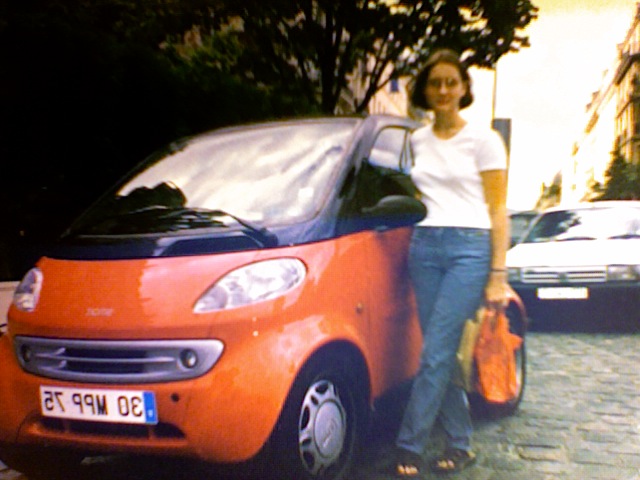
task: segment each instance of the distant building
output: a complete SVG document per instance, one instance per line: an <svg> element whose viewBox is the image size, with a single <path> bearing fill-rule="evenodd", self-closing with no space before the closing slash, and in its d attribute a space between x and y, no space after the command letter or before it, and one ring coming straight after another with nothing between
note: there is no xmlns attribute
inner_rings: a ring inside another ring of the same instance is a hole
<svg viewBox="0 0 640 480"><path fill-rule="evenodd" d="M369 113L375 114L382 113L398 115L402 116L407 115L407 93L406 89L408 78L404 77L399 79L393 78L381 89L373 97L368 106Z"/></svg>
<svg viewBox="0 0 640 480"><path fill-rule="evenodd" d="M604 73L600 89L592 94L591 101L587 104L585 114L585 126L580 138L576 140L570 161L564 166L562 174L562 203L570 203L593 198L593 187L597 184L603 184L605 180L605 173L612 159L613 152L617 148L628 161L636 163L640 162L640 2L636 7L636 12L624 41L618 45L618 55L608 70Z"/></svg>
<svg viewBox="0 0 640 480"><path fill-rule="evenodd" d="M619 47L620 63L614 79L615 84L618 92L616 106L616 121L615 125L616 139L620 152L627 160L637 164L640 160L640 4L638 4L635 17L624 41Z"/></svg>

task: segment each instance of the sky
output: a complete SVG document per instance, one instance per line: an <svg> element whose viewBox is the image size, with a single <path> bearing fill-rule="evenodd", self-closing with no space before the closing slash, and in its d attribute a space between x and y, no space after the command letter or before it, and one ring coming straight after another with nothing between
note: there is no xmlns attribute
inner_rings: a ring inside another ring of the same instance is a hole
<svg viewBox="0 0 640 480"><path fill-rule="evenodd" d="M570 159L573 143L578 140L586 122L585 110L592 94L601 86L604 72L611 67L617 55L617 45L624 40L636 12L636 0L531 0L539 9L538 16L524 32L529 36L531 46L518 52L505 55L498 61L495 106L496 118L510 118L512 123L508 207L516 210L533 208L540 194L542 183L549 184L565 162ZM468 118L491 119L495 73L489 70L472 70L475 101L466 113Z"/></svg>

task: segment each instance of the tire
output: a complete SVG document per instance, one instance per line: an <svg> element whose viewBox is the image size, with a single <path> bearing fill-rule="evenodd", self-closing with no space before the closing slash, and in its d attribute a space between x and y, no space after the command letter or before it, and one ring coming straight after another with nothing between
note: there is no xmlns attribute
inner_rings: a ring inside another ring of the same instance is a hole
<svg viewBox="0 0 640 480"><path fill-rule="evenodd" d="M5 445L0 445L0 460L8 467L24 474L30 479L63 479L75 478L74 474L78 472L84 455L78 452L69 451L52 448Z"/></svg>
<svg viewBox="0 0 640 480"><path fill-rule="evenodd" d="M519 349L514 352L516 363L517 395L511 400L505 403L499 404L488 402L479 394L472 394L469 398L473 412L481 416L498 417L503 417L513 415L517 410L523 398L525 389L526 379L526 352L525 337L522 337L522 343Z"/></svg>
<svg viewBox="0 0 640 480"><path fill-rule="evenodd" d="M358 382L349 372L354 370L348 369L349 362L343 362L341 366L337 361L326 364L320 361L314 361L305 368L296 381L286 402L277 426L272 436L272 467L277 466L276 477L282 480L284 471L290 480L340 480L346 478L358 451L358 438L362 436L366 422L366 397Z"/></svg>

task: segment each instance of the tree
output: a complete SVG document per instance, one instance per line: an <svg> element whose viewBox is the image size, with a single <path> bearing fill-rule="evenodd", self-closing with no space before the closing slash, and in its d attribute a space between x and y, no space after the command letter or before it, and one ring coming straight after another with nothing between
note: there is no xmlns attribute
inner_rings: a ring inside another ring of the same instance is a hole
<svg viewBox="0 0 640 480"><path fill-rule="evenodd" d="M39 254L39 243L45 244L58 235L77 215L149 153L177 138L220 126L296 114L306 108L295 98L283 96L273 89L268 91L220 66L222 55L227 50L229 66L237 64L233 43L218 35L209 56L204 52L191 57L178 57L172 49L161 47L198 24L203 30L212 19L208 12L216 5L209 0L34 0L0 0L0 153L3 187L0 191L0 279L8 277L18 278Z"/></svg>
<svg viewBox="0 0 640 480"><path fill-rule="evenodd" d="M604 185L596 184L593 189L596 194L595 200L631 200L640 199L640 165L628 162L620 152L619 148L616 147L612 155L612 159L605 174L605 181Z"/></svg>
<svg viewBox="0 0 640 480"><path fill-rule="evenodd" d="M528 0L400 0L392 1L376 0L247 0L239 1L227 0L218 17L239 16L244 21L243 43L246 47L245 61L237 65L250 77L267 85L287 85L319 103L323 112L333 113L351 78L357 77L362 83L364 93L353 106L354 111L364 111L372 96L393 78L416 72L434 47L448 46L464 54L469 65L492 67L502 55L528 46L528 38L521 32L537 15L537 8Z"/></svg>

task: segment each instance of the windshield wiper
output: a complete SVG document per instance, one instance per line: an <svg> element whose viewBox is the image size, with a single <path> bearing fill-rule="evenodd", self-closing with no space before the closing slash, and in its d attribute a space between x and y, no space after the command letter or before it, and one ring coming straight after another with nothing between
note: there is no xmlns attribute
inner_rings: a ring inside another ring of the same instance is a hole
<svg viewBox="0 0 640 480"><path fill-rule="evenodd" d="M108 216L93 225L83 226L74 232L81 235L118 235L160 233L177 232L183 230L217 227L227 227L226 223L214 217L229 217L242 226L245 233L263 247L272 247L278 244L278 238L266 229L257 226L225 211L180 207L170 207L163 205L149 205L137 209Z"/></svg>
<svg viewBox="0 0 640 480"><path fill-rule="evenodd" d="M224 223L213 219L213 217L228 217L232 219L247 230L247 234L259 243L264 247L270 247L278 245L278 240L276 236L265 228L259 227L252 223L223 210L213 210L189 208L173 208L158 216L159 219L183 222L195 227L222 226L226 226Z"/></svg>
<svg viewBox="0 0 640 480"><path fill-rule="evenodd" d="M277 236L264 227L259 227L248 221L242 219L234 215L222 210L205 210L209 216L225 216L230 218L247 229L250 236L262 244L263 247L271 247L279 245Z"/></svg>
<svg viewBox="0 0 640 480"><path fill-rule="evenodd" d="M575 241L592 240L596 240L596 238L595 237L583 236L574 236L576 237L556 238L555 242L556 241L560 242L567 241Z"/></svg>
<svg viewBox="0 0 640 480"><path fill-rule="evenodd" d="M636 239L640 238L640 234L629 233L627 234L616 235L608 237L608 239Z"/></svg>

